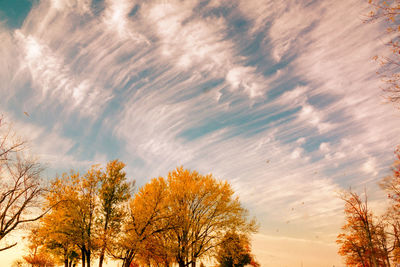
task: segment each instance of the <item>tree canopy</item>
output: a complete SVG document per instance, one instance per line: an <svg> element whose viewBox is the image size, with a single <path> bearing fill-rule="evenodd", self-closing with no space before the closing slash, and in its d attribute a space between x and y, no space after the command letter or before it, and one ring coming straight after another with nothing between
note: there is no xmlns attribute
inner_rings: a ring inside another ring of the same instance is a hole
<svg viewBox="0 0 400 267"><path fill-rule="evenodd" d="M249 250L249 235L257 230L255 220L249 220L247 211L240 203L230 185L225 181L218 180L211 175L204 175L180 167L169 173L167 177L154 178L140 188L132 195L132 186L123 170L125 166L122 162L115 160L109 162L104 170L97 164L83 174L73 171L54 179L46 196L46 208L52 207L49 213L41 218L37 227L32 229L29 239L32 250L25 260L37 260L50 259L54 262L68 267L80 261L83 267L91 267L93 258L99 258L99 267L108 258L122 261L123 267L128 267L136 264L152 266L169 266L176 264L182 267L195 266L200 260L214 258L222 243L226 242L228 233L237 233L245 247L250 262L254 262Z"/></svg>

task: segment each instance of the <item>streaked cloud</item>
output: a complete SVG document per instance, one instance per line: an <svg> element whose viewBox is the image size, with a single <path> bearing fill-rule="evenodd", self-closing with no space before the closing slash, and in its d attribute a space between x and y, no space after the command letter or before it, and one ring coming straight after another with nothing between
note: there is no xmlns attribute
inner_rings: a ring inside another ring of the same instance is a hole
<svg viewBox="0 0 400 267"><path fill-rule="evenodd" d="M362 24L360 16L366 9L365 3L359 0L343 1L230 1L144 1L110 0L97 2L78 0L70 1L42 0L35 4L19 29L11 29L0 23L0 101L3 114L15 122L16 128L33 142L33 150L55 170L75 166L81 168L118 157L127 163L129 177L136 179L139 185L180 165L227 180L231 183L241 200L260 221L261 231L255 238L254 250L263 266L299 264L310 266L339 264L334 241L343 219L343 204L337 195L342 189L370 187L374 202L380 197L376 181L388 173L388 167L393 159L392 152L398 140L399 130L392 126L399 123L398 111L382 103L373 55L385 49L378 40L381 36L381 24ZM318 259L313 256L319 247L324 251ZM281 246L291 248L285 251L275 248ZM293 261L285 260L291 254Z"/></svg>

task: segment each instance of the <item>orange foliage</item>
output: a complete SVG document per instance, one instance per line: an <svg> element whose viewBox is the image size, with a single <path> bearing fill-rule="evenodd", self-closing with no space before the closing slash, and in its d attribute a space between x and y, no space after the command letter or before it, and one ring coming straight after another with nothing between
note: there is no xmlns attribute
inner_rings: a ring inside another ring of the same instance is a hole
<svg viewBox="0 0 400 267"><path fill-rule="evenodd" d="M387 246L387 240L386 233L384 230L384 225L376 223L371 212L368 207L367 198L365 197L364 202L355 192L347 192L341 196L345 203L345 208L346 222L337 238L337 242L340 246L338 253L345 258L346 266L363 266L365 267L390 266L389 259L389 254Z"/></svg>
<svg viewBox="0 0 400 267"><path fill-rule="evenodd" d="M23 257L25 261L29 264L34 267L54 267L55 265L54 261L53 260L48 254L42 253L37 253L37 254L25 256Z"/></svg>

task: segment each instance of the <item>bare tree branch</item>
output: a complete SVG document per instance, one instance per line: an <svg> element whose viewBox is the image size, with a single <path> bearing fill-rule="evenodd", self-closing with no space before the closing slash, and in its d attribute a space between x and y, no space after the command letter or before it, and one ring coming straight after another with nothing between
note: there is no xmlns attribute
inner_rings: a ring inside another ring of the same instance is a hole
<svg viewBox="0 0 400 267"><path fill-rule="evenodd" d="M2 248L0 248L0 252L11 248L17 245L17 243L14 243L12 244Z"/></svg>
<svg viewBox="0 0 400 267"><path fill-rule="evenodd" d="M16 230L22 225L39 219L49 210L43 211L40 208L41 201L45 189L42 184L40 176L43 169L40 164L34 160L27 158L24 154L26 141L21 141L15 134L9 126L6 130L6 122L0 125L0 241L11 232ZM16 245L16 244L3 247L0 251L6 250ZM2 116L0 118L3 122Z"/></svg>

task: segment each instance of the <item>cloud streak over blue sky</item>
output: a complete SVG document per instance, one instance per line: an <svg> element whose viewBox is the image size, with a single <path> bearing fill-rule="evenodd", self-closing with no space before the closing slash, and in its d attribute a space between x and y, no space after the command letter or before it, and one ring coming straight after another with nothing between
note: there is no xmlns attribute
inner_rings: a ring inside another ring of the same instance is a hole
<svg viewBox="0 0 400 267"><path fill-rule="evenodd" d="M168 171L180 165L227 180L232 184L243 203L260 222L260 233L254 237L254 251L262 266L319 266L341 266L334 241L343 219L343 203L336 197L340 189L369 187L373 197L377 190L376 182L389 171L394 148L398 143L400 115L390 104L385 104L380 89L381 83L376 75L377 65L371 59L374 55L387 53L383 44L382 25L362 23L362 15L367 13L367 4L362 0L324 1L215 1L50 0L27 2L21 0L16 4L0 4L0 113L13 122L19 133L32 141L32 151L49 165L49 175L72 168L81 169L116 158L123 160L128 166L128 175L141 186L152 177L167 175Z"/></svg>

